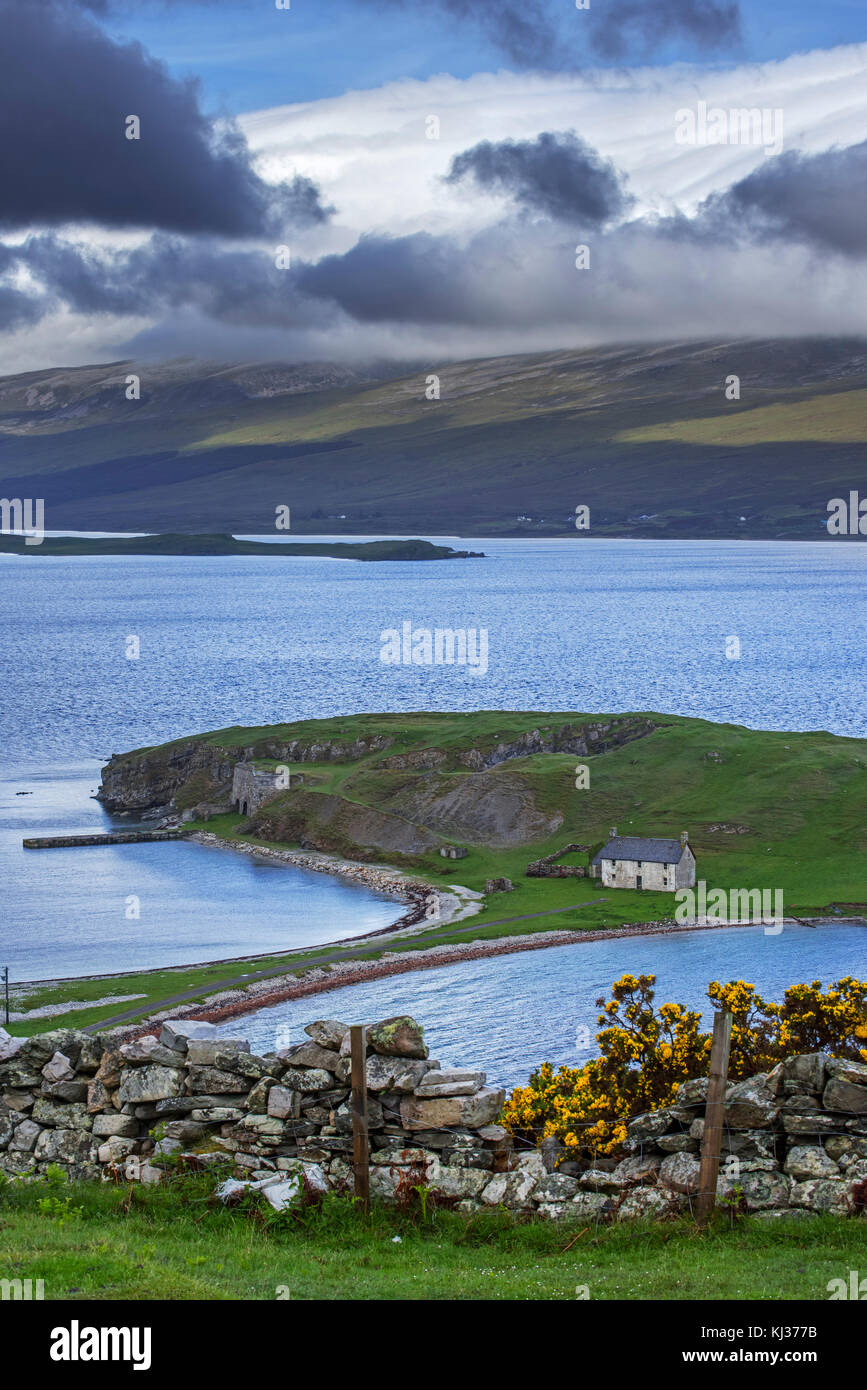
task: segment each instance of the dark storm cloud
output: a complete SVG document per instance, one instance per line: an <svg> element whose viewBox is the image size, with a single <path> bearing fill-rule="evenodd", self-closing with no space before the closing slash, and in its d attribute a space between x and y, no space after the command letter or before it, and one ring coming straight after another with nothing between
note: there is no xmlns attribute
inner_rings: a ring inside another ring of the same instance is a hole
<svg viewBox="0 0 867 1390"><path fill-rule="evenodd" d="M326 256L316 263L299 268L296 279L300 292L311 297L333 301L358 322L450 322L466 313L461 307L464 282L473 265L472 255L450 238L419 233L397 238L366 235L346 254ZM480 260L474 268L481 275L486 274L487 267Z"/></svg>
<svg viewBox="0 0 867 1390"><path fill-rule="evenodd" d="M302 303L290 272L276 268L273 256L257 250L227 248L209 239L190 240L159 233L134 250L104 252L71 244L51 234L28 237L20 247L10 248L12 265L25 269L41 287L39 292L43 313L63 307L82 315L149 315L185 305L224 323L284 326L323 316L322 308L311 315L311 306Z"/></svg>
<svg viewBox="0 0 867 1390"><path fill-rule="evenodd" d="M698 225L717 235L740 233L755 241L781 238L857 258L867 254L867 141L856 145L812 155L789 151L772 159L722 193L709 197L699 210Z"/></svg>
<svg viewBox="0 0 867 1390"><path fill-rule="evenodd" d="M510 195L520 207L563 221L580 221L598 225L622 214L631 200L624 192L621 177L612 163L604 159L572 131L555 133L544 132L534 140L493 142L485 141L454 157L445 181L452 184L471 179L480 189Z"/></svg>
<svg viewBox="0 0 867 1390"><path fill-rule="evenodd" d="M83 316L145 319L170 341L170 325L184 315L195 317L200 342L206 342L208 322L224 335L239 334L254 352L257 332L272 354L284 335L302 355L309 342L366 345L373 331L391 332L405 356L406 334L423 344L433 339L461 350L465 343L519 342L529 333L553 343L570 332L601 336L657 334L661 304L671 333L688 333L712 323L718 332L732 332L747 321L757 330L771 305L785 328L791 312L792 275L805 275L805 248L825 250L830 281L821 263L822 288L813 283L810 313L821 332L836 315L858 309L850 290L851 270L842 257L867 254L867 238L857 213L862 200L842 201L865 184L866 143L818 156L791 154L770 160L726 192L707 200L695 216L646 217L593 226L589 235L555 217L531 219L519 211L472 235L365 235L350 250L282 271L269 251L227 245L214 237L185 238L157 232L136 248L106 249L74 244L53 234L31 235L19 246L0 245L0 322L15 328L64 309ZM587 240L593 256L590 272L576 266L576 242ZM595 206L600 217L613 206L602 197Z"/></svg>
<svg viewBox="0 0 867 1390"><path fill-rule="evenodd" d="M245 139L234 129L218 133L199 107L196 83L176 81L137 44L116 44L91 22L57 0L26 4L0 0L0 90L0 228L92 221L108 227L153 227L188 233L217 233L227 236L280 235L285 229L324 221L331 210L323 208L316 185L304 177L272 187L255 173ZM127 140L124 125L128 114L140 117L141 139Z"/></svg>
<svg viewBox="0 0 867 1390"><path fill-rule="evenodd" d="M576 54L586 49L609 59L647 54L671 39L690 40L701 48L728 47L740 36L740 12L737 0L725 4L717 0L610 0L597 10L595 0L586 11L578 10L567 0L560 9L548 0L432 0L448 17L477 24L504 54L519 66L564 70L577 66ZM362 4L381 9L404 7L422 0L358 0Z"/></svg>
<svg viewBox="0 0 867 1390"><path fill-rule="evenodd" d="M716 0L613 0L610 4L590 10L590 42L593 50L605 58L621 59L634 52L651 52L670 39L688 39L701 49L709 49L732 46L741 36L740 10L738 3L720 3Z"/></svg>

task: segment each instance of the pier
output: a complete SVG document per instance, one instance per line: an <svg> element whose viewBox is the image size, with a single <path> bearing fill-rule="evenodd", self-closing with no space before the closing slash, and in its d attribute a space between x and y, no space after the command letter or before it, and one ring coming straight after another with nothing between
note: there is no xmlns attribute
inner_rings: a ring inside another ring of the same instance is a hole
<svg viewBox="0 0 867 1390"><path fill-rule="evenodd" d="M184 838L184 832L180 830L155 830L148 831L113 832L84 835L56 836L25 838L22 842L24 849L43 849L125 844L141 842L177 840Z"/></svg>

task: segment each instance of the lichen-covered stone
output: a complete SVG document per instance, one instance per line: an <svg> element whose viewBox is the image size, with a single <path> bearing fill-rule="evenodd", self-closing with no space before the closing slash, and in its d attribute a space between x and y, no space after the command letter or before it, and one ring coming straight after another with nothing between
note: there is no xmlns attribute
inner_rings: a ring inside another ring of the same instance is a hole
<svg viewBox="0 0 867 1390"><path fill-rule="evenodd" d="M121 1045L119 1050L125 1066L159 1065L182 1068L185 1064L184 1056L176 1050L162 1044L154 1035L147 1035Z"/></svg>
<svg viewBox="0 0 867 1390"><path fill-rule="evenodd" d="M416 1087L416 1093L423 1098L429 1098L454 1095L473 1095L484 1087L486 1079L486 1073L479 1071L462 1070L453 1068L445 1070L429 1070L426 1075L422 1075Z"/></svg>
<svg viewBox="0 0 867 1390"><path fill-rule="evenodd" d="M708 1086L708 1077L690 1079L680 1084L676 1091L676 1102L678 1106L687 1106L699 1104L704 1105L706 1101Z"/></svg>
<svg viewBox="0 0 867 1390"><path fill-rule="evenodd" d="M576 1179L557 1173L546 1174L537 1181L536 1186L532 1194L532 1201L538 1203L564 1203L569 1202L577 1195L580 1190Z"/></svg>
<svg viewBox="0 0 867 1390"><path fill-rule="evenodd" d="M852 1135L832 1135L826 1139L824 1145L826 1154L843 1168L848 1166L852 1161L860 1159L867 1159L867 1138L863 1138Z"/></svg>
<svg viewBox="0 0 867 1390"><path fill-rule="evenodd" d="M41 1163L87 1164L96 1161L98 1147L89 1134L72 1129L45 1129L38 1137L34 1153L35 1158Z"/></svg>
<svg viewBox="0 0 867 1390"><path fill-rule="evenodd" d="M303 1031L317 1044L323 1048L339 1051L344 1038L349 1034L349 1025L336 1020L317 1020L305 1026Z"/></svg>
<svg viewBox="0 0 867 1390"><path fill-rule="evenodd" d="M867 1115L867 1085L854 1083L842 1075L833 1075L824 1089L822 1098L824 1107L828 1110Z"/></svg>
<svg viewBox="0 0 867 1390"><path fill-rule="evenodd" d="M796 1146L789 1150L784 1165L785 1172L796 1181L801 1182L810 1179L840 1177L840 1170L836 1162L818 1145Z"/></svg>
<svg viewBox="0 0 867 1390"><path fill-rule="evenodd" d="M174 1067L146 1066L130 1069L124 1068L117 1095L119 1104L149 1102L182 1095L184 1088L184 1072Z"/></svg>
<svg viewBox="0 0 867 1390"><path fill-rule="evenodd" d="M285 1089L308 1093L327 1091L334 1088L335 1078L331 1072L317 1068L312 1069L294 1068L289 1067L284 1073L281 1079L281 1084Z"/></svg>
<svg viewBox="0 0 867 1390"><path fill-rule="evenodd" d="M656 1186L638 1186L627 1192L617 1209L617 1221L661 1219L676 1215L682 1208L683 1199L672 1191Z"/></svg>
<svg viewBox="0 0 867 1390"><path fill-rule="evenodd" d="M663 1161L658 1155L650 1154L629 1157L621 1161L614 1171L613 1177L622 1185L629 1184L645 1184L655 1181Z"/></svg>
<svg viewBox="0 0 867 1390"><path fill-rule="evenodd" d="M41 1125L89 1132L93 1124L93 1116L88 1113L86 1106L82 1103L68 1104L39 1096L34 1104L31 1118Z"/></svg>
<svg viewBox="0 0 867 1390"><path fill-rule="evenodd" d="M188 1093L227 1094L247 1094L251 1088L251 1080L237 1072L219 1069L215 1067L207 1066L203 1067L192 1067L186 1072Z"/></svg>
<svg viewBox="0 0 867 1390"><path fill-rule="evenodd" d="M793 1081L805 1092L821 1092L824 1086L826 1077L826 1069L829 1059L826 1053L810 1053L784 1059L774 1070L782 1082ZM768 1079L769 1085L775 1073L770 1073Z"/></svg>
<svg viewBox="0 0 867 1390"><path fill-rule="evenodd" d="M789 1195L789 1204L794 1207L804 1207L816 1212L827 1212L845 1215L851 1210L851 1204L848 1184L840 1179L812 1179L792 1185Z"/></svg>
<svg viewBox="0 0 867 1390"><path fill-rule="evenodd" d="M471 1096L445 1097L427 1100L409 1096L401 1102L400 1111L401 1123L408 1129L459 1127L476 1128L487 1125L497 1117L505 1101L505 1092L501 1090L484 1089Z"/></svg>
<svg viewBox="0 0 867 1390"><path fill-rule="evenodd" d="M25 1119L14 1128L9 1145L10 1150L25 1153L32 1152L35 1147L37 1139L42 1131L40 1126L32 1121Z"/></svg>
<svg viewBox="0 0 867 1390"><path fill-rule="evenodd" d="M852 1084L867 1087L867 1062L861 1062L836 1058L827 1058L826 1063L826 1069L828 1076L842 1079Z"/></svg>
<svg viewBox="0 0 867 1390"><path fill-rule="evenodd" d="M140 1123L134 1116L130 1116L117 1112L104 1114L96 1114L93 1119L92 1133L99 1137L108 1137L115 1136L129 1138L137 1138L140 1131Z"/></svg>
<svg viewBox="0 0 867 1390"><path fill-rule="evenodd" d="M671 1153L686 1152L697 1153L699 1148L699 1139L688 1133L680 1133L672 1135L660 1135L655 1140L656 1147L666 1154Z"/></svg>
<svg viewBox="0 0 867 1390"><path fill-rule="evenodd" d="M219 1031L216 1026L207 1022L189 1019L164 1020L161 1029L159 1041L166 1046L182 1052L186 1052L189 1039L215 1039L219 1037Z"/></svg>
<svg viewBox="0 0 867 1390"><path fill-rule="evenodd" d="M627 1123L627 1134L630 1139L640 1139L647 1140L670 1131L677 1131L678 1126L688 1130L694 1117L693 1112L683 1107L674 1106L650 1112L636 1117Z"/></svg>
<svg viewBox="0 0 867 1390"><path fill-rule="evenodd" d="M375 1092L394 1090L404 1093L412 1093L420 1084L431 1069L431 1063L425 1060L373 1055L366 1062L366 1078L368 1091ZM439 1071L433 1070L432 1075L439 1075Z"/></svg>
<svg viewBox="0 0 867 1390"><path fill-rule="evenodd" d="M277 1056L280 1061L291 1067L308 1067L324 1069L334 1073L340 1061L339 1052L333 1049L328 1049L311 1040L277 1052Z"/></svg>
<svg viewBox="0 0 867 1390"><path fill-rule="evenodd" d="M438 1194L450 1197L479 1199L491 1176L484 1171L462 1167L445 1165L440 1167L436 1180L431 1185Z"/></svg>
<svg viewBox="0 0 867 1390"><path fill-rule="evenodd" d="M726 1092L725 1115L725 1125L731 1129L763 1129L772 1126L777 1117L779 1107L774 1092L767 1086L765 1075L759 1075L731 1085Z"/></svg>
<svg viewBox="0 0 867 1390"><path fill-rule="evenodd" d="M778 1172L758 1171L742 1171L738 1177L730 1177L725 1173L720 1174L717 1185L717 1195L721 1198L740 1200L749 1211L755 1211L777 1207L785 1207L789 1199L790 1179Z"/></svg>
<svg viewBox="0 0 867 1390"><path fill-rule="evenodd" d="M371 1025L367 1031L367 1042L374 1052L387 1056L398 1056L423 1059L428 1058L428 1049L425 1043L421 1026L411 1016L396 1016Z"/></svg>
<svg viewBox="0 0 867 1390"><path fill-rule="evenodd" d="M69 1058L58 1050L41 1069L42 1075L49 1084L66 1081L76 1081L75 1072L71 1066Z"/></svg>
<svg viewBox="0 0 867 1390"><path fill-rule="evenodd" d="M488 1181L482 1192L482 1201L489 1206L523 1207L528 1204L538 1181L531 1173L516 1171L496 1175Z"/></svg>
<svg viewBox="0 0 867 1390"><path fill-rule="evenodd" d="M690 1194L698 1192L700 1165L698 1157L688 1153L674 1153L663 1159L658 1172L659 1183L664 1187L683 1194Z"/></svg>

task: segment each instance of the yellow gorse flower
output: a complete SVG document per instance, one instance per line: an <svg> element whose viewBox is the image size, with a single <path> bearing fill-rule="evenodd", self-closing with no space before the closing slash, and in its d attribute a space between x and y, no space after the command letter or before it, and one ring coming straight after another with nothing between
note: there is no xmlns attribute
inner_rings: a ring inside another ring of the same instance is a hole
<svg viewBox="0 0 867 1390"><path fill-rule="evenodd" d="M671 1104L681 1081L707 1074L712 1034L701 1031L701 1014L671 1002L653 1009L655 975L626 975L616 981L599 1017L599 1055L579 1068L543 1063L525 1087L516 1087L506 1104L501 1120L512 1133L534 1141L551 1135L561 1140L568 1157L606 1156L616 1151L626 1138L626 1123L631 1116ZM734 1081L770 1069L787 1055L821 1051L852 1060L867 1060L867 1048L859 1044L867 1038L867 983L846 976L823 993L820 980L787 988L782 1004L764 1001L747 981L711 982L707 995L716 1007L731 1010L733 1019L729 1074Z"/></svg>

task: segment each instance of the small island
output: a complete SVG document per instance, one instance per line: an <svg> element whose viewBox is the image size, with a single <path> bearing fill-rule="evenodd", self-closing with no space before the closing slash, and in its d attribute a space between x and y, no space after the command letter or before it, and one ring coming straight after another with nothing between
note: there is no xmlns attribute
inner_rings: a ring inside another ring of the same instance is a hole
<svg viewBox="0 0 867 1390"><path fill-rule="evenodd" d="M309 556L365 561L432 561L471 558L485 558L482 552L460 551L419 539L390 539L366 542L265 542L242 540L227 534L195 534L170 533L147 536L92 538L67 536L47 537L38 545L28 544L22 535L0 534L0 552L31 556L241 556L259 555L271 558Z"/></svg>

